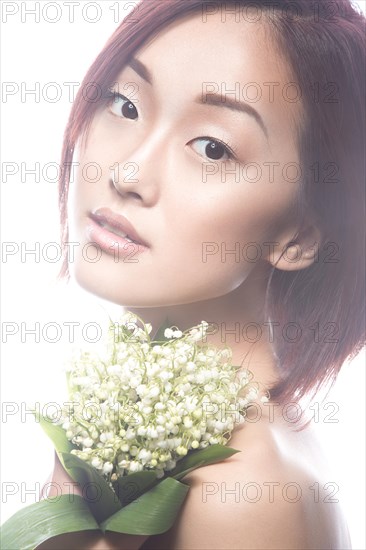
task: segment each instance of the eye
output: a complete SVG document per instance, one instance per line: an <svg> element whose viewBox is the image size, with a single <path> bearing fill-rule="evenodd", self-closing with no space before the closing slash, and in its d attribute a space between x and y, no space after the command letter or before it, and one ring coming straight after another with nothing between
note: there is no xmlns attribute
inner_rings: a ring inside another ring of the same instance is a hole
<svg viewBox="0 0 366 550"><path fill-rule="evenodd" d="M234 153L232 149L229 145L219 140L206 136L207 137L198 138L189 143L196 145L192 148L201 156L205 156L212 160L228 160L234 157Z"/></svg>
<svg viewBox="0 0 366 550"><path fill-rule="evenodd" d="M138 113L134 103L124 96L116 92L111 91L108 95L110 99L108 104L111 111L117 116L127 118L133 120L138 119Z"/></svg>

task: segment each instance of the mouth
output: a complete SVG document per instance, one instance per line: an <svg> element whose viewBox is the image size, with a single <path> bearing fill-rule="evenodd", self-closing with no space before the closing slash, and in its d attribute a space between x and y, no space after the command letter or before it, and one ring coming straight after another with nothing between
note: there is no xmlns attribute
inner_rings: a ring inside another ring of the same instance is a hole
<svg viewBox="0 0 366 550"><path fill-rule="evenodd" d="M95 245L109 256L114 257L115 262L121 260L126 263L134 263L139 261L137 257L150 249L149 244L139 235L134 227L125 216L119 215L107 208L101 208L88 214L89 220L85 227L86 236L89 242Z"/></svg>
<svg viewBox="0 0 366 550"><path fill-rule="evenodd" d="M113 226L112 226L107 222L101 221L97 221L98 225L103 228L117 236L124 238L126 241L137 244L142 244L137 241L133 239L130 238L128 234L121 230Z"/></svg>
<svg viewBox="0 0 366 550"><path fill-rule="evenodd" d="M89 214L89 217L97 224L106 231L114 235L123 239L127 242L142 246L148 249L149 245L140 236L132 224L125 216L117 214L108 208L101 208Z"/></svg>

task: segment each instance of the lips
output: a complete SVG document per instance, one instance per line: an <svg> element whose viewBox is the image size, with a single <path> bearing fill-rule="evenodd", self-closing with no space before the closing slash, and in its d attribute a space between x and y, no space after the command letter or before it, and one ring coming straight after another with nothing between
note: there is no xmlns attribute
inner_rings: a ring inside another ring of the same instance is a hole
<svg viewBox="0 0 366 550"><path fill-rule="evenodd" d="M140 236L128 219L121 215L117 214L108 208L101 208L89 214L90 218L94 221L101 227L114 234L118 237L122 237L128 241L146 247L150 246Z"/></svg>
<svg viewBox="0 0 366 550"><path fill-rule="evenodd" d="M134 263L139 262L139 256L149 250L149 245L140 236L127 218L114 212L108 208L101 208L87 214L89 219L85 227L85 233L87 240L109 256L114 258L114 262L122 261L125 263ZM103 256L98 256L97 260Z"/></svg>

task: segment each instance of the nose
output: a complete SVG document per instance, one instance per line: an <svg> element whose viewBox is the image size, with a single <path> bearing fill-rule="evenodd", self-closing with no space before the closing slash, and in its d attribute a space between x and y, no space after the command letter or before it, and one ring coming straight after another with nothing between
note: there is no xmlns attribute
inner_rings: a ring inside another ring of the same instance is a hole
<svg viewBox="0 0 366 550"><path fill-rule="evenodd" d="M165 163L160 151L164 151L167 155L166 142L166 137L159 131L155 135L151 134L142 141L128 156L121 159L110 167L110 185L116 190L119 195L125 199L134 199L140 201L147 206L151 206L156 203L159 197L161 184L164 177L164 167Z"/></svg>
<svg viewBox="0 0 366 550"><path fill-rule="evenodd" d="M139 166L136 162L130 161L131 162L119 163L115 163L111 170L110 179L112 184L115 189L119 194L124 196L128 194L142 199L143 197L139 194L140 186L139 188L140 181L138 177L136 177L139 171Z"/></svg>

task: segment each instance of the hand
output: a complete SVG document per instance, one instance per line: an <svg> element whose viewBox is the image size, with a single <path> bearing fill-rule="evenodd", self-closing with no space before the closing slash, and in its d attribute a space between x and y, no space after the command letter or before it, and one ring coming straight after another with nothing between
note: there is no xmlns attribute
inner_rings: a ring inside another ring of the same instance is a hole
<svg viewBox="0 0 366 550"><path fill-rule="evenodd" d="M103 535L97 532L89 531L84 532L79 532L60 535L37 546L36 550L138 550L147 539L148 536L129 535L113 533L107 533Z"/></svg>
<svg viewBox="0 0 366 550"><path fill-rule="evenodd" d="M138 550L147 539L148 535L132 535L109 532L103 535L100 531L84 531L64 534L54 537L38 546L36 550ZM77 494L83 497L81 488L68 474L63 467L56 453L55 454L55 462L52 474L45 484L52 482L46 495L42 489L41 494L43 498L48 498L65 494Z"/></svg>
<svg viewBox="0 0 366 550"><path fill-rule="evenodd" d="M62 465L60 461L56 452L55 453L55 457L54 468L52 473L47 480L43 486L40 495L40 500L56 496L60 496L62 494L71 494L76 495L83 496L81 486L71 478L65 470ZM47 492L44 491L47 485L48 487Z"/></svg>

